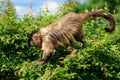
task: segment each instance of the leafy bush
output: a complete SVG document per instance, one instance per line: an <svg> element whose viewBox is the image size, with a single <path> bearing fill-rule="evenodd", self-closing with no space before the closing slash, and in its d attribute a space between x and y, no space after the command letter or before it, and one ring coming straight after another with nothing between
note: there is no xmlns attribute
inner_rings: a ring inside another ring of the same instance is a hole
<svg viewBox="0 0 120 80"><path fill-rule="evenodd" d="M106 33L103 29L105 26L106 28L108 23L104 20L100 18L98 18L85 22L83 31L85 35L85 39L87 42L87 48L83 49L73 49L67 50L59 48L56 48L56 50L47 64L43 64L45 65L39 67L35 67L34 64L35 63L37 59L41 58L42 54L42 52L38 50L34 49L36 48L27 49L26 44L27 39L29 35L32 31L37 29L48 25L66 13L73 10L72 9L72 8L66 5L65 4L66 9L69 8L67 9L69 10L64 10L64 5L63 7L60 11L64 12L61 15L59 11L57 13L53 15L48 12L44 12L44 15L40 16L41 17L36 18L31 15L25 15L22 19L17 17L14 10L10 10L10 14L8 16L6 13L2 13L0 17L0 62L1 60L0 67L0 78L3 80L18 80L16 79L25 80L59 80L63 79L64 80L73 80L71 79L78 80L119 80L120 78L120 30L120 26L119 28L120 23L116 20L116 24L117 23L115 32L110 33ZM82 44L78 42L77 42L75 42L78 47Z"/></svg>

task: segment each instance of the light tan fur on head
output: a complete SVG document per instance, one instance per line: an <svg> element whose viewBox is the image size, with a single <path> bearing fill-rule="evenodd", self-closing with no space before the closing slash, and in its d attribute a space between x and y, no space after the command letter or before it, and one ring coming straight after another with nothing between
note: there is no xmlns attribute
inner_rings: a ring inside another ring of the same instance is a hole
<svg viewBox="0 0 120 80"><path fill-rule="evenodd" d="M34 46L39 49L41 49L42 45L41 33L37 31L35 32L33 32L28 40L28 47Z"/></svg>

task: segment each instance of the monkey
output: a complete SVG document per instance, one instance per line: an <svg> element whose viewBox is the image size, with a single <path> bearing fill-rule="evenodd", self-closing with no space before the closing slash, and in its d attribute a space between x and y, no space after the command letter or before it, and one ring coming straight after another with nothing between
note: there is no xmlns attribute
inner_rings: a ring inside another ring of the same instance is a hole
<svg viewBox="0 0 120 80"><path fill-rule="evenodd" d="M28 39L28 47L35 46L37 49L42 50L43 50L43 55L41 60L37 61L37 64L36 62L35 66L39 66L47 62L52 54L54 49L56 48L54 47L61 46L67 48L69 46L73 47L74 45L73 41L71 40L76 39L74 40L78 41L82 43L82 48L85 48L86 47L86 43L83 39L82 27L83 21L84 23L87 19L97 17L101 17L109 21L109 27L105 28L106 33L107 32L111 32L115 30L115 21L113 16L111 16L113 15L109 13L105 13L102 11L90 11L92 12L82 13L78 14L74 12L71 12L63 16L63 17L56 21L46 27L41 28L33 32Z"/></svg>

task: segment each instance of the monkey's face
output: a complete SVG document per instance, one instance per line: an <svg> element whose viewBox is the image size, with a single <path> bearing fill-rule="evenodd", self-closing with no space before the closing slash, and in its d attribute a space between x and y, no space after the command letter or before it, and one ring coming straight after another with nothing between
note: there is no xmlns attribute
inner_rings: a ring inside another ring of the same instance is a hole
<svg viewBox="0 0 120 80"><path fill-rule="evenodd" d="M28 47L30 47L34 46L38 49L41 49L42 45L42 41L40 33L36 32L37 33L33 33L28 40Z"/></svg>

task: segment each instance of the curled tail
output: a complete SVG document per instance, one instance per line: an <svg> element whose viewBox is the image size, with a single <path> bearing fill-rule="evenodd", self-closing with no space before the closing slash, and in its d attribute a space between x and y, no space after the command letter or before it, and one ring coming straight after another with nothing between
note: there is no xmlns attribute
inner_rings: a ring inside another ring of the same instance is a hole
<svg viewBox="0 0 120 80"><path fill-rule="evenodd" d="M115 22L114 17L110 14L103 13L102 11L92 11L94 12L89 12L84 14L80 14L80 17L84 20L88 19L89 18L98 17L102 17L109 21L110 22L110 26L107 28L105 28L105 31L110 32L114 31L115 29Z"/></svg>

